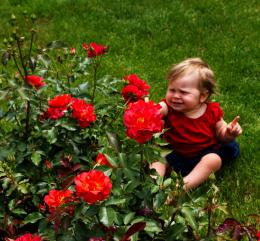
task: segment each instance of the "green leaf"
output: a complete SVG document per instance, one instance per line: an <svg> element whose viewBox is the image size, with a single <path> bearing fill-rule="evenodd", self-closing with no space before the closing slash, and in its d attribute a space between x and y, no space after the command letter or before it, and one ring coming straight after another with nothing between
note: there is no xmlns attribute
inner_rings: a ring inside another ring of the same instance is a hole
<svg viewBox="0 0 260 241"><path fill-rule="evenodd" d="M70 125L66 124L61 124L61 128L62 127L67 130L72 131L78 130L76 128Z"/></svg>
<svg viewBox="0 0 260 241"><path fill-rule="evenodd" d="M59 40L55 40L47 44L47 48L51 49L55 49L66 48L68 45L63 41Z"/></svg>
<svg viewBox="0 0 260 241"><path fill-rule="evenodd" d="M35 212L31 213L28 215L27 216L24 220L24 224L30 223L34 223L43 218L44 218L42 214L38 212Z"/></svg>
<svg viewBox="0 0 260 241"><path fill-rule="evenodd" d="M127 214L126 215L124 218L124 220L123 220L125 225L129 224L134 217L135 216L135 212L130 212Z"/></svg>
<svg viewBox="0 0 260 241"><path fill-rule="evenodd" d="M9 201L8 206L9 210L13 210L15 207L16 200L15 199L11 199L13 200Z"/></svg>
<svg viewBox="0 0 260 241"><path fill-rule="evenodd" d="M1 182L3 189L7 189L11 181L12 180L8 177L6 177L2 179Z"/></svg>
<svg viewBox="0 0 260 241"><path fill-rule="evenodd" d="M155 208L159 208L163 205L164 205L165 202L167 197L167 193L163 192L158 192L160 193L156 194L154 201L154 206Z"/></svg>
<svg viewBox="0 0 260 241"><path fill-rule="evenodd" d="M10 196L17 187L17 185L11 185L11 186L8 190L6 194L6 196Z"/></svg>
<svg viewBox="0 0 260 241"><path fill-rule="evenodd" d="M114 209L110 207L103 207L100 209L99 216L100 220L104 225L109 226L113 225L113 223L115 219L116 214Z"/></svg>
<svg viewBox="0 0 260 241"><path fill-rule="evenodd" d="M0 100L4 100L8 94L10 92L6 91L2 91L1 89L0 94Z"/></svg>
<svg viewBox="0 0 260 241"><path fill-rule="evenodd" d="M21 208L17 208L13 210L12 209L12 213L20 215L21 214L27 214L25 210Z"/></svg>
<svg viewBox="0 0 260 241"><path fill-rule="evenodd" d="M85 216L89 216L87 217L91 216L94 216L98 213L99 209L99 207L94 205L93 205L86 207L85 205L82 209L82 214Z"/></svg>
<svg viewBox="0 0 260 241"><path fill-rule="evenodd" d="M43 54L38 55L37 57L40 62L42 62L42 64L46 67L44 68L49 68L47 67L51 64L51 60L49 56L45 54L42 55Z"/></svg>
<svg viewBox="0 0 260 241"><path fill-rule="evenodd" d="M118 165L118 161L116 161L116 159L111 157L106 154L104 154L106 157L108 161L113 167L117 167Z"/></svg>
<svg viewBox="0 0 260 241"><path fill-rule="evenodd" d="M166 241L179 240L185 240L183 236L184 232L185 234L186 226L180 223L176 223L172 226L171 226L166 235Z"/></svg>
<svg viewBox="0 0 260 241"><path fill-rule="evenodd" d="M113 205L118 205L123 204L127 201L126 200L125 198L120 198L110 197L105 203L106 206Z"/></svg>
<svg viewBox="0 0 260 241"><path fill-rule="evenodd" d="M41 153L38 151L37 151L33 153L31 157L32 162L37 166L40 164L41 160Z"/></svg>
<svg viewBox="0 0 260 241"><path fill-rule="evenodd" d="M17 149L21 152L25 151L26 149L26 144L22 142L21 142L17 145Z"/></svg>
<svg viewBox="0 0 260 241"><path fill-rule="evenodd" d="M185 206L181 209L181 213L184 215L185 219L188 223L193 229L197 230L197 226L196 222L192 208Z"/></svg>
<svg viewBox="0 0 260 241"><path fill-rule="evenodd" d="M89 87L89 83L87 82L84 83L79 85L80 94L85 93L88 91Z"/></svg>
<svg viewBox="0 0 260 241"><path fill-rule="evenodd" d="M24 180L22 181L24 182L19 183L17 188L19 189L17 190L24 194L27 194L28 193L29 183L27 183L28 179Z"/></svg>
<svg viewBox="0 0 260 241"><path fill-rule="evenodd" d="M151 193L153 194L158 192L159 190L159 186L155 185L154 184L151 188Z"/></svg>
<svg viewBox="0 0 260 241"><path fill-rule="evenodd" d="M107 130L106 133L108 140L112 148L118 153L121 151L121 147L119 143L118 137L117 137L116 133Z"/></svg>
<svg viewBox="0 0 260 241"><path fill-rule="evenodd" d="M132 220L131 224L135 224L136 223L145 221L145 217L141 216L139 217L138 217L133 220Z"/></svg>
<svg viewBox="0 0 260 241"><path fill-rule="evenodd" d="M150 232L160 232L162 231L161 227L160 227L158 222L151 220L147 221L146 222L145 231Z"/></svg>
<svg viewBox="0 0 260 241"><path fill-rule="evenodd" d="M163 183L164 188L165 187L169 186L172 182L172 178L167 178Z"/></svg>
<svg viewBox="0 0 260 241"><path fill-rule="evenodd" d="M45 135L49 143L52 144L56 142L57 140L55 128L54 127L49 130L44 130L43 132Z"/></svg>
<svg viewBox="0 0 260 241"><path fill-rule="evenodd" d="M25 94L24 89L25 88L20 88L17 90L20 96L23 100L29 100L29 97Z"/></svg>

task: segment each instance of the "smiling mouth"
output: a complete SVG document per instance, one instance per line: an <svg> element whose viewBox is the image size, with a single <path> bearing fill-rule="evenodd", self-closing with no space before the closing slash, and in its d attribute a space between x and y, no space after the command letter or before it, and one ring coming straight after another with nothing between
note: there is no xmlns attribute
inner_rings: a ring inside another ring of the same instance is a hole
<svg viewBox="0 0 260 241"><path fill-rule="evenodd" d="M182 105L184 103L176 102L172 102L172 105Z"/></svg>

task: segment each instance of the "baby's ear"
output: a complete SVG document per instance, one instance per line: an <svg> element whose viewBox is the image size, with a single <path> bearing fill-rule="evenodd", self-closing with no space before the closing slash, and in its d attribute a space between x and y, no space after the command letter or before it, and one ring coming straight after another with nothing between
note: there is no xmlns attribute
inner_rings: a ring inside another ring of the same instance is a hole
<svg viewBox="0 0 260 241"><path fill-rule="evenodd" d="M208 99L209 95L209 91L207 90L203 90L201 93L200 98L200 102L203 103Z"/></svg>

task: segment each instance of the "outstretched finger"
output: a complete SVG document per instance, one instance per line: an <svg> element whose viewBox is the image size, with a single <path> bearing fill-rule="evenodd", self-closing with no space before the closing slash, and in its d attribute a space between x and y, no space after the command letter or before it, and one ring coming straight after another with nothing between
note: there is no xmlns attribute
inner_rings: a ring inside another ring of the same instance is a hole
<svg viewBox="0 0 260 241"><path fill-rule="evenodd" d="M233 127L237 124L240 118L240 116L237 116L232 120L231 125Z"/></svg>

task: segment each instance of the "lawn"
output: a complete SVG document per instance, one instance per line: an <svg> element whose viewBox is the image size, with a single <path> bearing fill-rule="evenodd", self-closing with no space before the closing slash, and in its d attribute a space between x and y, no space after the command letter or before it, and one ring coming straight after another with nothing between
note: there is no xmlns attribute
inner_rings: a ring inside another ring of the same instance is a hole
<svg viewBox="0 0 260 241"><path fill-rule="evenodd" d="M40 47L53 40L64 40L68 45L79 50L83 42L88 43L92 41L102 44L108 45L110 54L104 59L102 72L120 78L131 73L136 73L151 85L151 99L158 101L163 98L166 86L165 75L170 65L189 57L197 56L207 61L215 73L218 84L219 94L212 99L219 101L225 113L225 120L230 121L238 114L241 118L240 122L244 133L238 138L241 148L241 157L226 167L216 175L217 179L216 183L221 191L221 201L228 203L230 216L242 221L246 220L249 214L260 213L260 180L259 147L260 133L259 110L260 104L259 59L260 20L259 13L260 7L257 0L236 0L232 1L218 0L185 1L179 0L123 0L94 0L90 1L78 0L32 0L1 0L0 20L1 30L0 35L1 41L5 38L9 25L8 21L12 13L18 15L25 11L36 14L38 27L38 43Z"/></svg>

